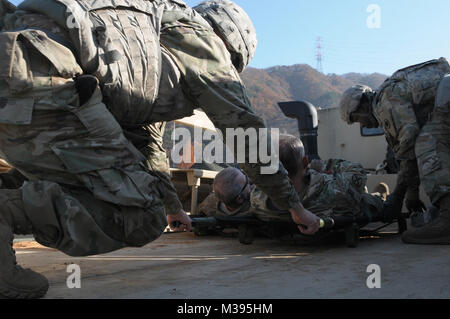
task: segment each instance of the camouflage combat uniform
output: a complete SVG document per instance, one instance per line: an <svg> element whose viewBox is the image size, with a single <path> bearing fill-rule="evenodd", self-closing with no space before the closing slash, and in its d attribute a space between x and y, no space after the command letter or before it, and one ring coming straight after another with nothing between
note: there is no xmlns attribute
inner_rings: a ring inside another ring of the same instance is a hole
<svg viewBox="0 0 450 319"><path fill-rule="evenodd" d="M417 193L421 180L426 191L433 203L438 202L444 195L449 193L450 185L450 153L448 148L450 136L449 126L446 122L448 112L441 108L435 108L435 99L438 86L445 74L450 73L450 65L446 59L441 58L403 69L396 72L382 84L375 97L373 107L373 113L383 128L389 145L393 148L396 157L400 162L400 169L398 185L402 185L409 190Z"/></svg>
<svg viewBox="0 0 450 319"><path fill-rule="evenodd" d="M149 128L150 143L142 148L148 148L148 165L144 165L145 158L125 136L124 131L132 133L142 127L150 125L159 130L156 123L185 116L200 105L217 127L223 130L228 127L264 127L264 123L252 110L243 85L224 44L204 19L179 1L140 1L118 0L113 1L27 0L19 6L20 10L5 19L5 32L0 33L0 155L23 174L28 180L23 187L13 192L0 189L1 199L8 209L24 212L31 223L35 237L42 244L59 249L69 255L76 256L104 253L127 246L142 246L158 237L167 225L163 204L175 197L170 179L162 176L167 170L166 159L152 154L162 154L159 146L152 149L151 145L160 145L158 133ZM299 199L282 166L277 174L266 176L260 174L260 164L242 165L250 178L272 197L279 207L288 208L299 203ZM157 101L162 64L158 38L176 65L181 76L169 95L177 93L182 109L175 113L176 106ZM77 27L66 29L68 19L72 19ZM77 13L80 8L91 12L85 15Z"/></svg>
<svg viewBox="0 0 450 319"><path fill-rule="evenodd" d="M215 193L210 193L206 198L200 205L199 203L198 211L200 215L213 216L219 216L223 217L232 216L238 216L242 217L247 216L251 216L252 214L250 210L250 201L245 202L239 209L233 212L227 209L223 202L219 201ZM254 188L252 185L252 192Z"/></svg>
<svg viewBox="0 0 450 319"><path fill-rule="evenodd" d="M109 60L98 64L98 69L92 73L102 81L102 92L95 77L78 77L91 68L90 52L84 46L88 41L77 43L69 40L75 31L63 29L65 21L59 24L42 14L48 14L54 19L60 4L70 1L26 1L21 8L30 11L18 11L5 19L5 29L9 31L1 34L1 65L0 154L28 179L22 188L12 191L0 190L1 199L7 209L23 211L33 227L20 232L33 232L37 241L73 256L89 255L108 252L127 246L142 246L159 237L167 225L162 199L161 183L157 173L150 171L144 164L145 158L125 137L118 120L127 125L140 119L145 123L152 106L160 72L152 69L159 64L153 62L155 47L159 53L159 42L155 31L160 29L157 23L151 24L149 17L160 19L163 11L161 2L137 2L141 11L108 8L95 11L95 15L118 20L116 25L130 32L130 48L135 49L139 39L145 39L137 51L133 51L130 63L114 61L127 52L115 50L105 53ZM121 76L124 81L107 85L111 74ZM131 17L140 23L138 27L130 26ZM116 49L127 48L116 43ZM77 60L72 52L79 52ZM101 49L108 49L108 42ZM112 30L110 36L118 35Z"/></svg>
<svg viewBox="0 0 450 319"><path fill-rule="evenodd" d="M210 25L195 11L185 6L168 2L166 6L160 38L163 66L159 94L155 104L152 119L156 121L168 121L183 117L192 115L195 108L202 108L217 128L225 132L226 128L262 128L266 125L252 110L245 88L239 75L231 60L230 55L221 39L217 37ZM268 193L281 207L289 208L300 202L288 178L285 170L281 167L277 174L264 176L259 173L261 165L255 164L244 164L243 168L252 180ZM165 154L160 137L156 139L150 137L149 145L143 152L147 157L160 158L160 163L166 163ZM177 198L175 190L170 182L170 178L166 177L166 188L164 192L170 200L165 201L167 210L175 212L179 211L182 206ZM147 128L141 128L139 134L145 138Z"/></svg>
<svg viewBox="0 0 450 319"><path fill-rule="evenodd" d="M450 74L447 74L441 82L438 91L435 107L430 119L421 131L416 143L416 154L418 159L420 175L425 189L431 194L433 200L437 200L441 195L450 193Z"/></svg>
<svg viewBox="0 0 450 319"><path fill-rule="evenodd" d="M329 160L326 165L325 172L319 172L313 169L308 169L305 176L305 187L299 192L299 196L305 208L309 210L320 217L326 217L331 215L348 216L357 216L361 214L367 214L369 219L375 218L377 213L382 211L383 207L383 201L380 196L375 196L365 192L365 185L367 180L367 176L363 167L359 164L341 160ZM288 221L292 220L289 212L279 209L274 205L269 197L265 194L260 189L256 188L251 195L251 211L260 219L266 221L271 221L275 220Z"/></svg>

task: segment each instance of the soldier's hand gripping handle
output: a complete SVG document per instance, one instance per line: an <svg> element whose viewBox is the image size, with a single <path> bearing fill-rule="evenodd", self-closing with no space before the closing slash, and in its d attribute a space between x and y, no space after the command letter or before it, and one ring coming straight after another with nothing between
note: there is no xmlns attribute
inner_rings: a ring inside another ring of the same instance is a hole
<svg viewBox="0 0 450 319"><path fill-rule="evenodd" d="M167 215L167 221L171 230L176 232L179 231L185 231L190 232L192 228L192 222L189 216L183 211L179 213L174 215Z"/></svg>
<svg viewBox="0 0 450 319"><path fill-rule="evenodd" d="M300 204L298 207L290 209L289 211L293 220L298 226L300 232L306 235L313 235L319 231L320 227L320 218L314 214L307 210Z"/></svg>
<svg viewBox="0 0 450 319"><path fill-rule="evenodd" d="M333 229L335 226L335 222L333 218L329 217L325 217L322 219L320 219L320 229Z"/></svg>

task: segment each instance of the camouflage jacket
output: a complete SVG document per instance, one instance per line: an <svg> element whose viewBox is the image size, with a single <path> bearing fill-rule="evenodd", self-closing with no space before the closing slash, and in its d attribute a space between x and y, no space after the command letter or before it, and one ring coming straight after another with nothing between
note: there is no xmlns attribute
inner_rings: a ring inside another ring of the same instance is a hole
<svg viewBox="0 0 450 319"><path fill-rule="evenodd" d="M232 63L230 55L223 42L204 19L192 9L168 2L163 16L160 40L161 45L173 59L181 73L182 90L192 104L193 108L202 108L217 128L224 132L229 128L264 128L265 124L260 117L255 114L252 108L243 83L237 71ZM242 167L252 181L271 196L272 200L280 207L288 209L299 203L298 196L289 179L286 170L280 165L278 172L272 175L261 175L260 170L263 164L248 164L249 145L246 144L246 164L242 164ZM270 144L270 137L266 140Z"/></svg>
<svg viewBox="0 0 450 319"><path fill-rule="evenodd" d="M304 207L320 217L327 216L332 214L356 216L361 212L361 202L365 193L365 185L367 180L367 176L363 167L359 164L341 160L329 160L324 171L320 172L313 169L308 169L304 181L304 187L300 190L299 195ZM291 221L290 213L275 206L268 195L257 188L251 193L251 208L253 213L260 219L268 221L273 220Z"/></svg>
<svg viewBox="0 0 450 319"><path fill-rule="evenodd" d="M112 89L105 96L111 95L109 100L105 101L109 109L125 130L129 127L142 125L142 118L149 124L161 121L174 120L189 114L195 108L202 108L218 129L225 132L227 128L264 128L265 124L261 118L255 114L251 106L241 79L231 60L231 56L224 43L215 33L211 26L197 13L178 0L162 0L133 2L126 0L120 0L117 4L128 3L132 6L152 6L156 13L155 30L160 36L160 43L174 63L170 67L176 66L180 75L179 80L182 86L174 85L173 90L169 87L164 95L180 96L180 88L183 93L175 106L167 99L156 100L150 108L140 108L134 111L121 107L120 99L111 105L107 102L114 101L115 91L121 87L108 87ZM69 0L47 0L44 7L40 1L29 0L19 6L19 11L8 19L9 29L14 29L22 27L46 30L59 42L63 44L70 38L68 47L74 47L85 73L90 73L92 58L91 53L95 54L96 50L81 50L84 39L74 38L74 30L65 29L64 24L67 18L54 8L52 3L69 3ZM245 144L246 163L241 166L251 179L270 196L277 206L288 209L299 204L299 198L281 164L277 173L270 175L261 175L262 164L249 164L249 144ZM127 93L135 91L143 96L153 95L140 88L129 87L128 83L121 83L126 86ZM128 69L140 63L128 63L118 70L122 73L137 76L136 72L127 72ZM89 40L92 36L92 30L85 30L87 25L79 29L80 35L85 35ZM111 53L109 68L117 65L116 56ZM41 13L27 12L28 7ZM271 145L270 136L263 140ZM147 85L151 82L142 80L140 84ZM169 192L173 191L173 186L163 190ZM145 70L140 70L143 75L148 76ZM105 20L108 12L101 16ZM101 73L107 78L109 73ZM92 73L96 75L102 70ZM87 4L86 0L79 2ZM134 118L137 123L131 123ZM135 19L141 19L140 15ZM158 140L158 136L152 140Z"/></svg>
<svg viewBox="0 0 450 319"><path fill-rule="evenodd" d="M221 202L220 202L213 192L198 206L198 211L200 215L213 216L219 216L223 217L232 216L238 216L243 217L252 215L250 208L250 201L246 202L237 210L233 212L229 211L225 205Z"/></svg>
<svg viewBox="0 0 450 319"><path fill-rule="evenodd" d="M244 86L238 73L232 64L230 56L222 41L215 34L207 22L194 11L184 6L168 2L163 15L161 32L162 70L159 94L153 109L152 120L157 121L168 121L191 115L196 108L202 108L215 125L224 132L228 128L247 128L251 127L260 128L265 127L264 122L253 112ZM161 125L156 123L140 130L149 143L138 148L147 158L152 168L158 168L159 175L163 181L166 208L167 212L177 212L183 207L177 197L175 189L170 181L170 174L165 152L162 146L162 138ZM279 206L287 209L298 203L298 198L285 170L282 166L277 174L264 176L260 174L260 165L252 164L244 164L243 168L252 180L272 196ZM246 145L246 154L250 154Z"/></svg>
<svg viewBox="0 0 450 319"><path fill-rule="evenodd" d="M439 83L445 74L450 72L450 67L449 63L445 58L441 58L405 68L396 72L382 84L378 90L374 100L373 109L373 114L378 120L384 131L389 145L393 148L396 158L401 162L400 166L399 183L406 185L410 188L418 189L420 183L414 149L415 142L420 130L427 121L434 108L435 97Z"/></svg>

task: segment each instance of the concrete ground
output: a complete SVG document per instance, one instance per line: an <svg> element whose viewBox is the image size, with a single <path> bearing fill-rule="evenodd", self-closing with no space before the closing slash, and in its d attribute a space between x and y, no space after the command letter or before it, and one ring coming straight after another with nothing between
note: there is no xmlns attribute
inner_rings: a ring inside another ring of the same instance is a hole
<svg viewBox="0 0 450 319"><path fill-rule="evenodd" d="M19 242L15 244L19 263L42 273L49 278L50 288L46 298L150 298L175 299L270 298L296 299L301 298L450 298L450 246L425 246L403 245L399 236L363 239L358 248L349 249L342 242L313 246L304 246L266 239L256 239L253 245L243 246L234 238L215 237L196 237L191 233L165 234L154 243L138 249L125 249L105 255L85 258L71 258L57 251L42 247L32 242ZM67 266L73 263L79 265L81 270L81 289L68 289L66 282L68 277ZM381 273L381 288L369 289L366 282L371 273L367 273L367 267L372 264L379 265Z"/></svg>

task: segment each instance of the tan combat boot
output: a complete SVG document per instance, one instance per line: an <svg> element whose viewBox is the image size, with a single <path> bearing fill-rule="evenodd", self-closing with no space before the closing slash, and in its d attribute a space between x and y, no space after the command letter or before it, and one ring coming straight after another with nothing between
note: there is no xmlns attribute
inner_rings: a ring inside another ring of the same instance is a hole
<svg viewBox="0 0 450 319"><path fill-rule="evenodd" d="M12 247L14 237L13 232L17 234L31 234L32 229L31 225L25 216L21 199L21 192L18 190L9 190L1 189L0 192L0 283L0 297L15 299L23 299L40 298L45 295L49 287L48 280L43 276L29 269L24 269L18 265L16 261L15 252Z"/></svg>
<svg viewBox="0 0 450 319"><path fill-rule="evenodd" d="M402 237L403 242L407 243L418 244L450 244L450 195L448 195L440 200L439 205L440 213L439 217L428 224L419 228L412 229L404 233Z"/></svg>

